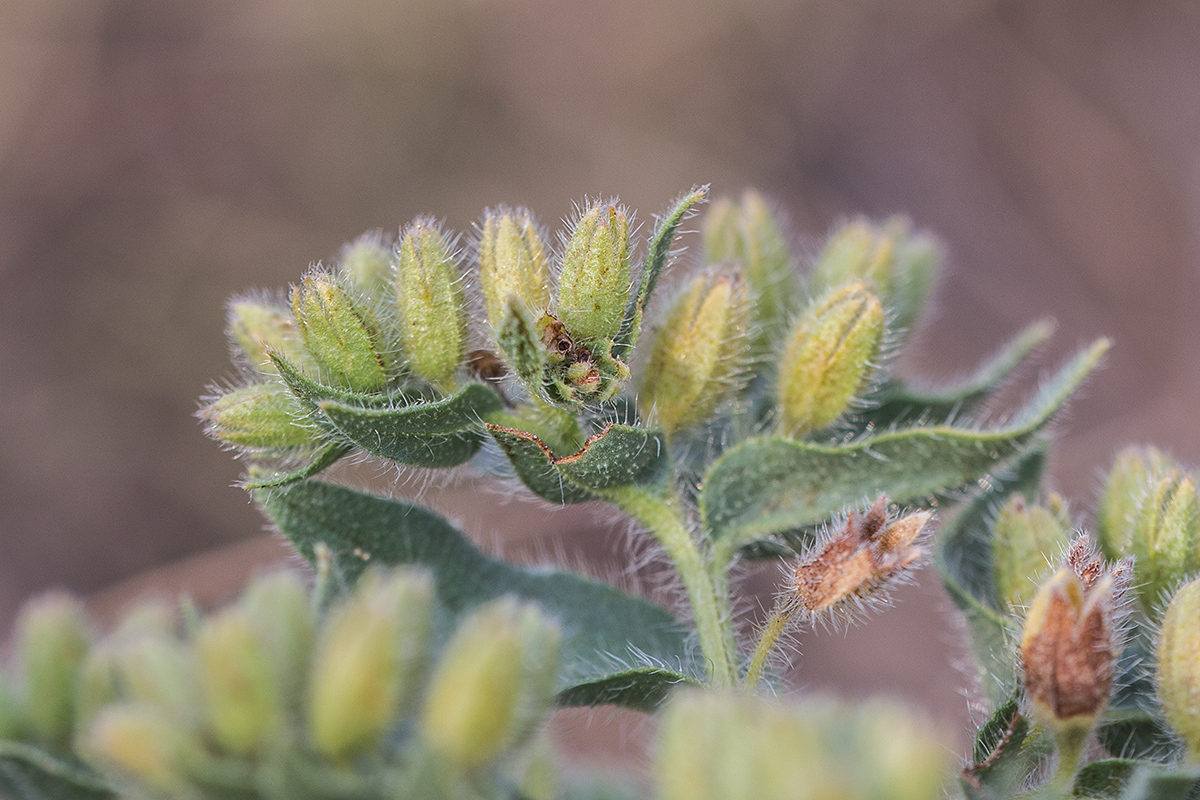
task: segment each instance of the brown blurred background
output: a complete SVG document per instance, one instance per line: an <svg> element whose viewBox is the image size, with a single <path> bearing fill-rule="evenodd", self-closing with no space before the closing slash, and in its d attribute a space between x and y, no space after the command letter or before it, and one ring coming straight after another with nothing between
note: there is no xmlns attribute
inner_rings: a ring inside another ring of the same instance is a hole
<svg viewBox="0 0 1200 800"><path fill-rule="evenodd" d="M366 228L395 228L420 212L435 213L463 231L487 204L529 204L551 223L586 194L618 194L647 218L695 181L729 193L753 184L778 199L810 248L839 216L904 212L945 238L952 261L935 309L902 366L938 378L968 369L1027 321L1049 314L1061 324L1047 365L1087 338L1108 333L1118 344L1107 367L1067 416L1054 465L1055 482L1086 512L1095 495L1098 471L1122 442L1152 440L1186 460L1199 459L1200 327L1200 17L1193 3L942 0L722 0L580 3L540 0L293 0L0 0L0 622L5 628L20 598L51 584L91 593L192 555L231 546L124 588L175 582L231 586L256 562L282 554L235 482L240 466L202 435L192 414L207 382L230 375L222 318L226 296L252 288L282 286ZM885 617L842 636L805 637L796 685L902 692L959 726L967 708L936 581L929 574ZM555 524L512 502L501 511L526 532L525 549L554 550L558 530L598 569L624 551L623 530L602 532L610 517L576 508ZM480 509L494 499L461 489L434 499L478 537L491 536Z"/></svg>

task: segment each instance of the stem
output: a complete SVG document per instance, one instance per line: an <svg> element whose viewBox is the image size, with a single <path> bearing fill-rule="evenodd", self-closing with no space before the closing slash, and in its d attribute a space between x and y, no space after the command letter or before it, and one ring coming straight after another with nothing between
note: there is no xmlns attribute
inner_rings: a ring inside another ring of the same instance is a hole
<svg viewBox="0 0 1200 800"><path fill-rule="evenodd" d="M662 495L634 486L628 486L596 493L613 502L640 522L652 533L671 559L682 581L689 599L702 653L707 661L709 682L717 686L731 686L735 680L736 647L732 624L727 578L724 569L714 564L707 558L689 531L676 498Z"/></svg>
<svg viewBox="0 0 1200 800"><path fill-rule="evenodd" d="M762 631L751 660L745 680L745 687L751 691L756 688L767 659L790 620L791 609L784 607L777 607L768 620Z"/></svg>
<svg viewBox="0 0 1200 800"><path fill-rule="evenodd" d="M1059 759L1054 773L1048 785L1054 791L1065 797L1070 794L1071 781L1077 769L1084 745L1091 728L1091 724L1083 725L1066 722L1059 725L1055 731L1055 740Z"/></svg>

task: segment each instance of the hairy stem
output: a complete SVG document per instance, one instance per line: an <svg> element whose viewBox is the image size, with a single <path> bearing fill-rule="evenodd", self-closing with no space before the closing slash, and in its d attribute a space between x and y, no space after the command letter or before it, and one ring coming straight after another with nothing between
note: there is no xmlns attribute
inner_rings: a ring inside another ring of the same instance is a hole
<svg viewBox="0 0 1200 800"><path fill-rule="evenodd" d="M777 606L776 610L771 615L763 629L750 662L744 684L746 688L752 690L756 688L767 660L785 629L791 617L791 608Z"/></svg>

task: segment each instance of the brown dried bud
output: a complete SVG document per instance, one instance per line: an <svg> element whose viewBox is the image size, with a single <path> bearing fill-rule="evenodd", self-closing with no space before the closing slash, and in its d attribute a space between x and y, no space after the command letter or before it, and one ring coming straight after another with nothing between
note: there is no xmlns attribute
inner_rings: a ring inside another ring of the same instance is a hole
<svg viewBox="0 0 1200 800"><path fill-rule="evenodd" d="M1081 535L1072 545L1062 568L1040 587L1031 604L1021 643L1026 689L1033 705L1035 715L1051 725L1088 728L1107 702L1110 694L1117 648L1114 644L1114 605L1127 578L1128 568L1120 564L1110 571L1094 553L1089 541Z"/></svg>
<svg viewBox="0 0 1200 800"><path fill-rule="evenodd" d="M812 615L845 607L846 601L866 601L901 576L925 555L925 549L914 544L933 516L931 511L916 512L888 521L886 497L881 496L864 516L852 511L841 529L795 567L787 588L790 595L785 601Z"/></svg>

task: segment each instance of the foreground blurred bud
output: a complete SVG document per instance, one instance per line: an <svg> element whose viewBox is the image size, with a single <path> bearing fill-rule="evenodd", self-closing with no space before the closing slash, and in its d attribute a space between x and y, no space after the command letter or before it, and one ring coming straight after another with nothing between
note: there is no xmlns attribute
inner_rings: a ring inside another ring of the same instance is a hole
<svg viewBox="0 0 1200 800"><path fill-rule="evenodd" d="M1193 580L1178 590L1164 614L1158 639L1158 691L1164 715L1186 744L1189 762L1200 763L1200 580Z"/></svg>
<svg viewBox="0 0 1200 800"><path fill-rule="evenodd" d="M228 392L218 397L199 413L207 424L207 433L214 438L235 446L257 449L278 449L310 446L318 442L317 430L305 423L303 410L292 395L279 384L252 384Z"/></svg>
<svg viewBox="0 0 1200 800"><path fill-rule="evenodd" d="M854 283L832 291L814 303L797 321L787 338L779 363L779 401L782 428L791 435L800 436L825 427L833 422L843 413L870 373L872 361L878 353L884 332L884 312L878 298L862 283Z"/></svg>
<svg viewBox="0 0 1200 800"><path fill-rule="evenodd" d="M1097 513L1097 535L1100 546L1106 557L1114 560L1133 553L1133 533L1140 510L1140 502L1149 488L1175 467L1170 457L1156 448L1147 446L1125 448L1117 456L1110 470Z"/></svg>
<svg viewBox="0 0 1200 800"><path fill-rule="evenodd" d="M262 639L246 614L238 609L230 609L205 621L196 638L199 678L207 721L214 740L227 752L244 756L260 751L281 723L282 700L269 655Z"/></svg>
<svg viewBox="0 0 1200 800"><path fill-rule="evenodd" d="M24 722L24 715L19 701L16 696L9 676L0 669L0 741L15 739L20 735Z"/></svg>
<svg viewBox="0 0 1200 800"><path fill-rule="evenodd" d="M431 218L418 218L404 230L397 253L396 290L401 316L403 344L410 366L417 375L446 392L452 391L455 385L455 373L465 357L466 315L461 286L451 242Z"/></svg>
<svg viewBox="0 0 1200 800"><path fill-rule="evenodd" d="M769 349L771 342L798 304L797 282L790 251L781 223L764 198L755 191L745 191L738 204L730 198L720 198L714 202L705 217L702 231L707 263L737 262L754 298L752 318L757 334L752 348L755 353L761 353Z"/></svg>
<svg viewBox="0 0 1200 800"><path fill-rule="evenodd" d="M53 593L33 599L22 607L17 620L17 652L25 683L28 727L38 739L48 744L62 746L69 740L73 726L77 674L89 648L88 627L84 612L78 601L65 594Z"/></svg>
<svg viewBox="0 0 1200 800"><path fill-rule="evenodd" d="M657 422L669 435L703 421L738 388L737 374L743 363L749 343L746 334L750 308L750 298L740 274L705 274L693 278L676 297L655 339L650 361L644 371L638 402L646 408L655 408Z"/></svg>
<svg viewBox="0 0 1200 800"><path fill-rule="evenodd" d="M124 693L129 699L159 708L172 717L181 720L193 720L196 716L198 702L195 666L188 650L180 640L160 633L146 631L117 644L115 656Z"/></svg>
<svg viewBox="0 0 1200 800"><path fill-rule="evenodd" d="M931 729L900 707L878 702L855 707L814 699L792 706L743 694L687 691L675 695L662 720L658 760L659 796L664 800L822 800L929 800L943 795L948 764L947 751Z"/></svg>
<svg viewBox="0 0 1200 800"><path fill-rule="evenodd" d="M460 625L447 647L430 683L421 724L422 732L433 748L466 770L480 767L497 757L551 709L559 639L558 629L536 609L505 598L483 607Z"/></svg>
<svg viewBox="0 0 1200 800"><path fill-rule="evenodd" d="M1052 502L1052 508L1037 505L1027 506L1023 497L1015 493L1001 509L994 524L993 552L994 556L994 579L998 598L1010 608L1023 607L1031 601L1041 581L1050 570L1051 559L1056 557L1070 542L1070 523L1060 502Z"/></svg>
<svg viewBox="0 0 1200 800"><path fill-rule="evenodd" d="M631 284L629 225L626 209L615 204L597 204L587 208L574 227L564 253L558 300L558 317L572 336L585 342L613 339L617 334L624 316Z"/></svg>
<svg viewBox="0 0 1200 800"><path fill-rule="evenodd" d="M375 392L383 388L388 378L380 331L376 318L361 301L357 300L330 275L318 272L307 275L292 293L293 312L308 350L322 368L322 379L357 392Z"/></svg>
<svg viewBox="0 0 1200 800"><path fill-rule="evenodd" d="M344 248L338 263L339 273L366 296L375 299L381 299L387 296L391 281L391 252L380 231L372 231L364 234Z"/></svg>
<svg viewBox="0 0 1200 800"><path fill-rule="evenodd" d="M546 249L532 214L527 209L489 209L485 214L481 228L478 249L480 279L488 322L498 331L503 327L510 298L518 298L534 315L543 312L550 303L550 269Z"/></svg>
<svg viewBox="0 0 1200 800"><path fill-rule="evenodd" d="M433 588L431 577L423 573L403 571L391 574L369 574L363 578L353 596L331 612L316 651L309 686L308 720L312 741L318 752L339 761L378 745L393 722L413 685L416 671L424 657L429 634Z"/></svg>
<svg viewBox="0 0 1200 800"><path fill-rule="evenodd" d="M1142 496L1133 526L1131 554L1134 558L1134 575L1143 609L1151 617L1155 616L1166 596L1184 577L1200 568L1200 505L1193 480L1173 470L1159 480Z"/></svg>
<svg viewBox="0 0 1200 800"><path fill-rule="evenodd" d="M80 751L88 761L106 771L113 771L169 796L175 796L184 790L186 764L195 758L200 745L182 728L160 710L145 705L110 705L100 713L80 742Z"/></svg>
<svg viewBox="0 0 1200 800"><path fill-rule="evenodd" d="M255 579L247 588L239 604L261 638L271 659L274 674L284 698L293 698L299 695L308 668L308 657L313 637L313 623L308 592L302 579L294 572L278 571Z"/></svg>
<svg viewBox="0 0 1200 800"><path fill-rule="evenodd" d="M228 333L246 358L249 364L263 374L273 375L278 372L266 354L274 351L293 364L302 365L306 356L302 338L293 316L288 310L271 303L248 298L232 300L228 309Z"/></svg>

